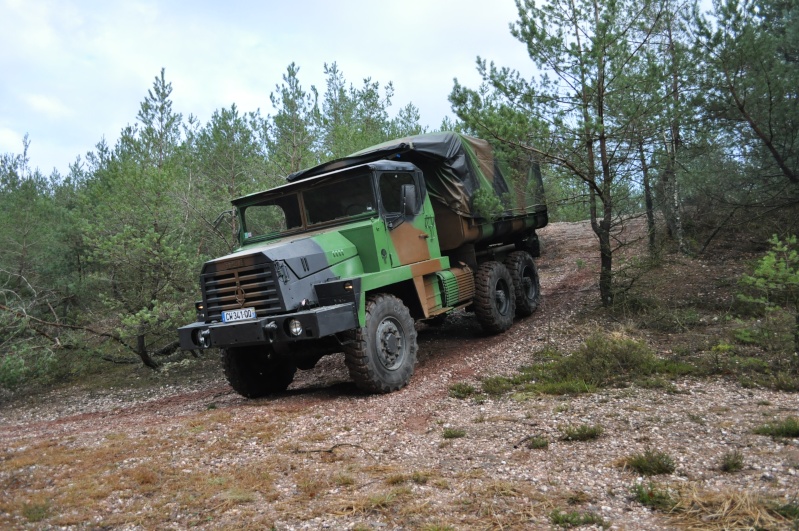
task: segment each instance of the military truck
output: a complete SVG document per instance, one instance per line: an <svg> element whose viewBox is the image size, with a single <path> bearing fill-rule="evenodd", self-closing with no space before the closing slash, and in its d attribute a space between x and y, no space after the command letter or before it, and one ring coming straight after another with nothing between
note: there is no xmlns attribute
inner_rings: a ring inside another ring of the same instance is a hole
<svg viewBox="0 0 799 531"><path fill-rule="evenodd" d="M238 223L239 248L233 253L204 263L200 276L202 300L196 303L197 321L179 329L180 346L187 350L220 348L227 379L235 391L249 398L286 390L298 369L312 369L324 355L342 352L355 385L367 392L388 393L404 387L412 376L417 357L416 321L438 322L460 308L471 311L487 333L500 333L511 327L515 316L529 316L539 304L540 285L533 257L540 255L536 230L547 225L547 210L540 193L541 177L537 164L510 186L486 141L452 132L413 136L388 142L288 176L286 185L233 200Z"/></svg>

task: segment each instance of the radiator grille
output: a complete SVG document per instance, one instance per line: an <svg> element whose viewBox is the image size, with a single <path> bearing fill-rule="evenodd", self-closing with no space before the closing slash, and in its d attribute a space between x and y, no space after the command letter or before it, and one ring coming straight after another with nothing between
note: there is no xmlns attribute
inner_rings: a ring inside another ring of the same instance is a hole
<svg viewBox="0 0 799 531"><path fill-rule="evenodd" d="M244 307L254 308L259 316L280 312L283 307L278 293L273 264L269 263L262 263L231 269L203 274L201 280L204 300L206 304L208 320L220 320L222 310L232 310Z"/></svg>

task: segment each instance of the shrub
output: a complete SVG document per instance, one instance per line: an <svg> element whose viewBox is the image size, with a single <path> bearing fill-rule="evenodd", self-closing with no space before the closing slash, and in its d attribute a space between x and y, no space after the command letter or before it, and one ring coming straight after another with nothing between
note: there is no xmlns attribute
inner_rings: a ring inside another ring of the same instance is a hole
<svg viewBox="0 0 799 531"><path fill-rule="evenodd" d="M721 457L719 470L729 473L738 471L742 469L744 464L743 455L740 451L734 450L726 453Z"/></svg>
<svg viewBox="0 0 799 531"><path fill-rule="evenodd" d="M562 434L562 440L567 441L584 441L596 439L601 436L603 432L603 428L598 425L581 425L577 426L567 426L558 428Z"/></svg>
<svg viewBox="0 0 799 531"><path fill-rule="evenodd" d="M476 390L473 386L464 382L459 382L450 386L449 391L449 396L453 398L460 399L465 399L475 394Z"/></svg>
<svg viewBox="0 0 799 531"><path fill-rule="evenodd" d="M529 449L544 449L548 448L549 442L547 438L540 436L535 436L530 438L525 442L525 446Z"/></svg>
<svg viewBox="0 0 799 531"><path fill-rule="evenodd" d="M617 384L634 377L641 377L650 375L658 371L659 361L652 351L644 343L620 336L610 336L602 334L595 334L587 339L572 355L560 361L552 368L560 380L581 380L589 384L601 387Z"/></svg>
<svg viewBox="0 0 799 531"><path fill-rule="evenodd" d="M465 430L457 428L444 428L443 435L444 439L451 439L464 437L466 434Z"/></svg>
<svg viewBox="0 0 799 531"><path fill-rule="evenodd" d="M665 511L669 511L675 506L675 502L667 490L659 488L651 482L646 483L648 484L637 483L632 487L632 491L635 501L653 509Z"/></svg>
<svg viewBox="0 0 799 531"><path fill-rule="evenodd" d="M550 515L550 521L555 525L566 528L579 527L585 525L597 525L603 528L607 528L607 525L601 517L593 513L582 513L575 511L565 513L555 509Z"/></svg>
<svg viewBox="0 0 799 531"><path fill-rule="evenodd" d="M649 476L663 474L669 474L675 471L675 465L673 460L667 453L653 450L648 448L642 453L634 454L626 458L624 461L625 466L630 468L643 475Z"/></svg>
<svg viewBox="0 0 799 531"><path fill-rule="evenodd" d="M509 391L513 388L513 385L509 379L501 376L496 376L492 377L488 377L482 381L482 390L487 394L495 396L503 394Z"/></svg>
<svg viewBox="0 0 799 531"><path fill-rule="evenodd" d="M774 437L792 438L799 437L799 418L795 417L789 417L782 421L767 424L759 427L754 430L754 433L762 435L768 435Z"/></svg>

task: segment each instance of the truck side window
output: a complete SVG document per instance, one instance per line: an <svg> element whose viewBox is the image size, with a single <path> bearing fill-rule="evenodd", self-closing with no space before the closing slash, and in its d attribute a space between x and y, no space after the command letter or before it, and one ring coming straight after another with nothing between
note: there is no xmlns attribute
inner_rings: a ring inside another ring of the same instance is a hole
<svg viewBox="0 0 799 531"><path fill-rule="evenodd" d="M380 176L380 182L379 186L382 205L385 213L402 213L402 185L407 184L415 184L412 175L408 173L385 173Z"/></svg>

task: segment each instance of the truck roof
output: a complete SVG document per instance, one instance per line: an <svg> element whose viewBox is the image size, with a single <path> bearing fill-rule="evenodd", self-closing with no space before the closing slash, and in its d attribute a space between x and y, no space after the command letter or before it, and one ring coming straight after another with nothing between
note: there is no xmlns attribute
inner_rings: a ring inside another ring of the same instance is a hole
<svg viewBox="0 0 799 531"><path fill-rule="evenodd" d="M356 173L365 169L371 171L375 170L380 171L414 171L416 168L412 163L403 161L381 160L377 160L355 165L349 165L311 176L301 181L295 181L263 191L257 192L236 198L232 202L233 205L248 204L266 197L288 193L292 193L299 189L305 188L322 181L342 175L346 173Z"/></svg>

